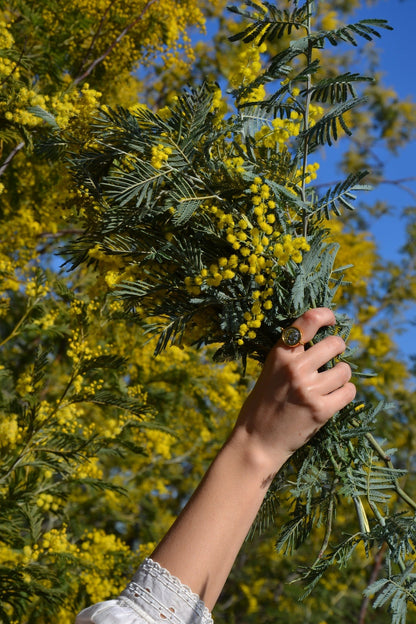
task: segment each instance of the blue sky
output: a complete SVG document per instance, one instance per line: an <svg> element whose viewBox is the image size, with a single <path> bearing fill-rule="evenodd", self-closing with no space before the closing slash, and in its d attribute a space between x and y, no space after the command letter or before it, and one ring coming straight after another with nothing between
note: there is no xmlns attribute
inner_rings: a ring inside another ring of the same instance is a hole
<svg viewBox="0 0 416 624"><path fill-rule="evenodd" d="M361 10L355 14L360 19L368 17L386 18L395 30L383 33L382 39L376 43L381 55L384 74L382 83L395 89L401 99L416 100L416 75L413 64L415 35L414 26L416 19L416 0L380 0L374 5ZM385 200L395 207L393 214L372 220L370 230L372 235L378 240L383 257L387 259L397 260L400 248L405 240L405 224L401 215L403 208L416 204L415 197L394 185L383 185L372 191L368 199L378 199ZM410 178L416 178L416 143L413 139L406 148L400 150L395 156L387 152L380 152L378 155L385 160L386 166L385 172L386 178L390 180ZM416 319L416 305L406 313L407 327L399 339L399 346L407 356L416 353L416 327L412 324ZM416 194L416 180L405 183Z"/></svg>
<svg viewBox="0 0 416 624"><path fill-rule="evenodd" d="M414 56L414 41L415 37L414 24L416 20L416 0L378 0L375 6L366 7L355 14L358 19L373 17L386 19L395 30L383 32L380 40L375 42L381 56L384 75L383 80L384 84L395 89L401 99L411 98L414 102L416 95L416 75L412 65L412 60ZM404 232L403 221L400 217L402 208L416 202L411 195L396 186L384 185L372 192L373 199L384 199L397 206L396 214L373 221L371 230L373 235L382 243L383 254L389 258L395 259L404 240ZM416 177L416 144L413 140L406 148L400 150L396 157L390 153L381 151L377 154L386 161L386 179L391 180ZM416 193L416 180L405 184Z"/></svg>

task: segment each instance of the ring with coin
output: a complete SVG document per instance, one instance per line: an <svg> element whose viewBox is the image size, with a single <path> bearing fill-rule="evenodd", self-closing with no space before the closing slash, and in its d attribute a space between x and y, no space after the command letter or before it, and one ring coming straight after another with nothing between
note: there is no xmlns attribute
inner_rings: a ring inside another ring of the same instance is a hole
<svg viewBox="0 0 416 624"><path fill-rule="evenodd" d="M291 326L282 330L281 338L284 344L289 347L293 348L305 344L302 341L302 333L300 329L295 326Z"/></svg>

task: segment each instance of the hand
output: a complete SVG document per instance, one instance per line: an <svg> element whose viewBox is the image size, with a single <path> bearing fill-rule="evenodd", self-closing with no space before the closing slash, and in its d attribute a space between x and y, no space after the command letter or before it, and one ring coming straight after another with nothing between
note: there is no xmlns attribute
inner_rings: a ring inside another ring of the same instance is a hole
<svg viewBox="0 0 416 624"><path fill-rule="evenodd" d="M340 336L328 336L307 350L301 345L294 347L287 346L280 340L269 354L256 385L243 406L230 439L231 443L244 444L251 460L263 462L271 471L279 469L286 459L305 443L337 412L354 399L356 392L354 384L350 383L351 369L347 363L339 362L332 368L322 372L318 372L322 366L345 350L345 343ZM304 343L311 341L320 327L336 324L333 312L325 307L306 311L294 324L302 333Z"/></svg>

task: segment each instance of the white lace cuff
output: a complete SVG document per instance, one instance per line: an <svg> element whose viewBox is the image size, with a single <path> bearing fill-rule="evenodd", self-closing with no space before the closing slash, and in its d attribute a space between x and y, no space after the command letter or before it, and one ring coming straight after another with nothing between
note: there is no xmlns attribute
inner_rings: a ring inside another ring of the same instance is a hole
<svg viewBox="0 0 416 624"><path fill-rule="evenodd" d="M130 607L143 617L143 611L150 617L150 621L163 622L174 624L212 624L213 622L210 612L198 595L194 593L178 579L152 559L145 559L138 569L132 580L119 598L120 603Z"/></svg>

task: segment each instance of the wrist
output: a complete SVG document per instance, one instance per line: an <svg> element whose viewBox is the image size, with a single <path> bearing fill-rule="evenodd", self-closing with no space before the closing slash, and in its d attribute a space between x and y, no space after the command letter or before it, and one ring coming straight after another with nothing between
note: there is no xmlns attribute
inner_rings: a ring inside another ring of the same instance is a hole
<svg viewBox="0 0 416 624"><path fill-rule="evenodd" d="M250 432L243 426L237 425L232 432L224 447L232 449L238 456L242 465L246 469L254 476L258 478L263 487L268 487L276 474L282 467L289 458L291 454L276 447L269 447L265 445L255 433Z"/></svg>

